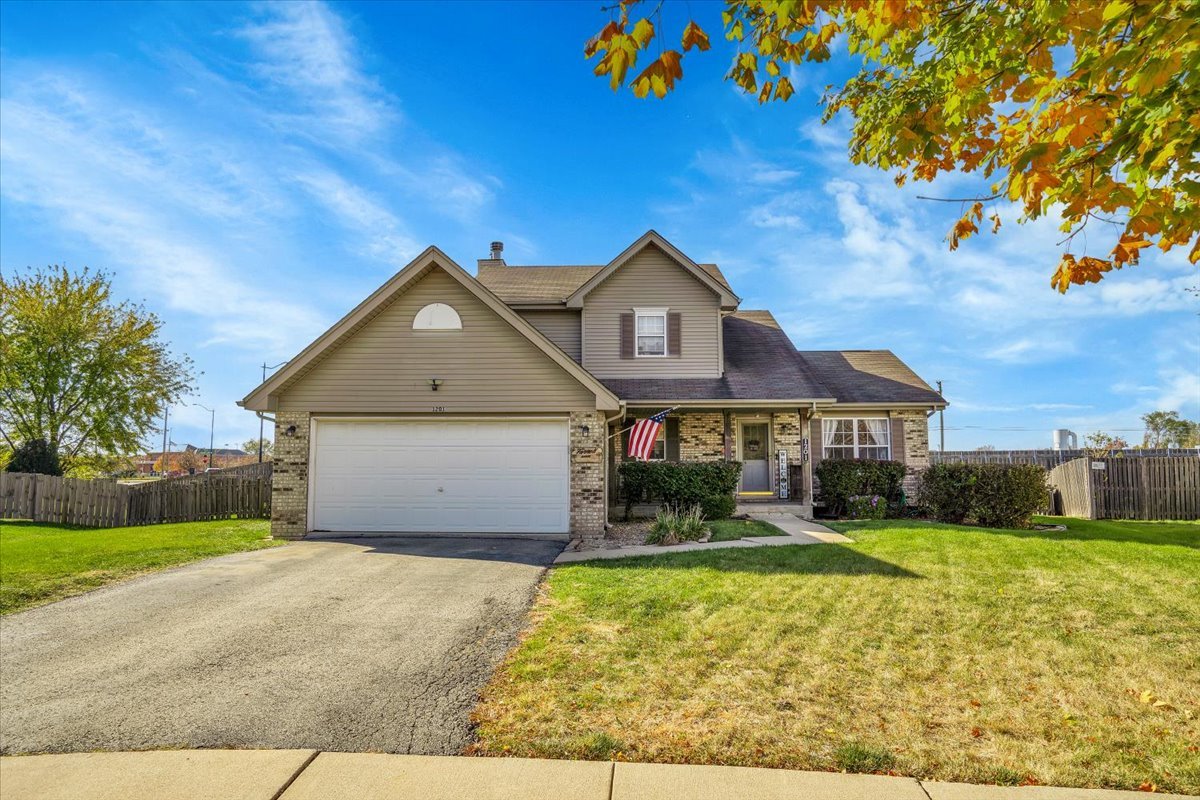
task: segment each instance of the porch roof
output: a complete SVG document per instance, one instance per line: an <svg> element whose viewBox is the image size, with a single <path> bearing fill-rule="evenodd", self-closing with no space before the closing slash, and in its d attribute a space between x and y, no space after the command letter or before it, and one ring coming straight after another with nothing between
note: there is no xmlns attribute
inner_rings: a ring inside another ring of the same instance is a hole
<svg viewBox="0 0 1200 800"><path fill-rule="evenodd" d="M833 402L836 398L814 375L770 313L766 311L743 311L728 315L723 320L725 370L723 376L711 378L614 378L601 381L622 400L711 401L756 401Z"/></svg>
<svg viewBox="0 0 1200 800"><path fill-rule="evenodd" d="M836 396L838 402L862 404L915 403L944 406L946 401L890 350L850 350L846 351L802 351L798 354L809 366L816 378Z"/></svg>

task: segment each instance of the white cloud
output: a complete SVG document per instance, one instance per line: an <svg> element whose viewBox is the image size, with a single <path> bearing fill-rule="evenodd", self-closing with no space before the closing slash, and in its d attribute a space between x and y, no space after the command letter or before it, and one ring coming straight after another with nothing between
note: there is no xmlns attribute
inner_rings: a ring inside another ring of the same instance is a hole
<svg viewBox="0 0 1200 800"><path fill-rule="evenodd" d="M343 226L355 232L354 245L363 255L400 267L412 260L424 248L406 232L403 222L362 189L329 170L320 170L297 176L298 181L314 199L336 216Z"/></svg>
<svg viewBox="0 0 1200 800"><path fill-rule="evenodd" d="M259 190L245 192L235 181L223 186L210 179L219 169L196 143L149 124L134 111L106 114L99 111L118 105L89 95L86 88L56 77L42 83L27 83L22 99L0 99L0 157L4 164L4 180L0 187L3 197L38 209L61 229L84 238L107 264L129 266L143 289L164 300L170 308L197 314L211 329L206 342L226 342L243 348L279 348L293 338L319 330L321 315L307 305L278 300L271 291L244 279L213 250L202 234L213 224L227 225L234 219L251 228L257 228L253 201ZM246 314L250 308L272 316L273 325L263 325L260 317ZM185 208L191 223L181 222L177 212Z"/></svg>
<svg viewBox="0 0 1200 800"><path fill-rule="evenodd" d="M826 192L833 196L842 230L840 245L846 259L833 262L821 292L832 299L846 302L874 298L887 298L895 302L910 301L928 294L928 283L913 269L914 259L924 254L925 244L912 235L913 225L903 217L889 221L864 201L862 187L853 181L834 179L825 184Z"/></svg>
<svg viewBox="0 0 1200 800"><path fill-rule="evenodd" d="M293 131L311 131L314 124L321 132L340 139L355 140L380 134L400 120L395 100L383 91L377 81L361 71L356 53L357 44L347 30L344 21L320 1L262 5L260 18L238 30L237 34L251 43L259 60L254 65L255 72L289 96L292 109L274 114L279 125Z"/></svg>

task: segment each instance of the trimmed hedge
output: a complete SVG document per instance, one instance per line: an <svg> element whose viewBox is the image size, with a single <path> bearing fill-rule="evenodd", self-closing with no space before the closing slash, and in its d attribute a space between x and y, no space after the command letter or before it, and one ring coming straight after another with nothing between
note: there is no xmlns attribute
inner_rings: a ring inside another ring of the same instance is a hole
<svg viewBox="0 0 1200 800"><path fill-rule="evenodd" d="M634 504L654 498L660 499L668 508L677 511L700 505L705 514L719 513L728 507L727 517L734 509L718 497L728 496L731 502L740 477L742 464L735 461L681 462L654 461L650 462L630 461L619 465L618 469L625 497L625 515L627 519ZM721 517L707 516L712 519Z"/></svg>
<svg viewBox="0 0 1200 800"><path fill-rule="evenodd" d="M1039 465L971 464L956 463L931 466L921 474L919 488L920 503L932 517L942 522L959 523L972 520L983 526L1005 528L1024 528L1029 526L1031 517L1046 505L1048 494L1047 471Z"/></svg>
<svg viewBox="0 0 1200 800"><path fill-rule="evenodd" d="M847 513L850 498L856 496L880 496L889 503L899 505L903 499L902 483L906 473L906 465L897 461L856 459L824 459L816 466L815 475L820 484L820 494L830 512L840 517Z"/></svg>

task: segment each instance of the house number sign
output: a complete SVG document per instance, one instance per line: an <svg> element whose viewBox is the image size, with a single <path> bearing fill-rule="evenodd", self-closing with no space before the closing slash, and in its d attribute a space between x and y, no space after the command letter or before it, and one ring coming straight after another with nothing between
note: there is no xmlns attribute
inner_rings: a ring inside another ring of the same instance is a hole
<svg viewBox="0 0 1200 800"><path fill-rule="evenodd" d="M809 439L806 437L801 440L801 462L806 464L809 460Z"/></svg>
<svg viewBox="0 0 1200 800"><path fill-rule="evenodd" d="M779 498L785 500L789 498L789 487L788 452L784 449L778 450L779 468L778 493Z"/></svg>

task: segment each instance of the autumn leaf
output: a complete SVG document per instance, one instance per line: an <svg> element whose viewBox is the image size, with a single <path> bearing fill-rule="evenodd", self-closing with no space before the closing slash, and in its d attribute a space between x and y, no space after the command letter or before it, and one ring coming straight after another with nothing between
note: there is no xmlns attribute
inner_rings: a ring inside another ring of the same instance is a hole
<svg viewBox="0 0 1200 800"><path fill-rule="evenodd" d="M1139 260L1139 249L1150 246L1150 242L1138 236L1125 234L1111 252L1114 261L1119 264L1137 264Z"/></svg>
<svg viewBox="0 0 1200 800"><path fill-rule="evenodd" d="M637 44L639 48L644 49L654 37L654 25L647 19L641 19L636 23L631 35L633 39Z"/></svg>
<svg viewBox="0 0 1200 800"><path fill-rule="evenodd" d="M852 122L849 160L888 171L900 186L906 180L932 181L947 173L977 174L996 196L1006 196L1020 207L1019 224L1052 212L1072 237L1090 220L1122 219L1126 226L1107 258L1063 256L1050 281L1057 291L1099 281L1113 269L1137 264L1141 249L1152 244L1164 252L1185 246L1191 264L1200 261L1200 100L1192 79L1200 65L1200 15L1194 14L1195 0L1106 0L1071 3L964 3L948 14L946 3L848 0L727 0L721 13L725 36L737 46L725 78L761 103L789 100L796 90L791 80L808 62L828 59L834 36L862 60L858 71L828 87L821 101L826 123L845 112ZM584 55L601 59L594 69L619 89L659 32L647 19L632 24L631 12L646 0L619 0L620 14L587 43ZM654 62L628 84L637 97L662 97L676 86L683 69ZM692 19L682 26L681 57L711 50L707 33ZM982 217L976 215L959 220L947 238L951 250L976 232ZM1000 232L1000 215L989 215L993 234Z"/></svg>
<svg viewBox="0 0 1200 800"><path fill-rule="evenodd" d="M702 51L706 51L710 49L710 43L707 35L694 21L690 21L685 28L682 37L682 45L685 53L695 47Z"/></svg>
<svg viewBox="0 0 1200 800"><path fill-rule="evenodd" d="M682 77L682 70L680 64L680 55L677 51L667 50L633 80L633 90L636 97L644 97L651 91L660 99L673 89L675 81Z"/></svg>
<svg viewBox="0 0 1200 800"><path fill-rule="evenodd" d="M1157 792L1158 788L1156 784L1150 781L1145 781L1138 785L1138 790L1144 792L1152 793Z"/></svg>

